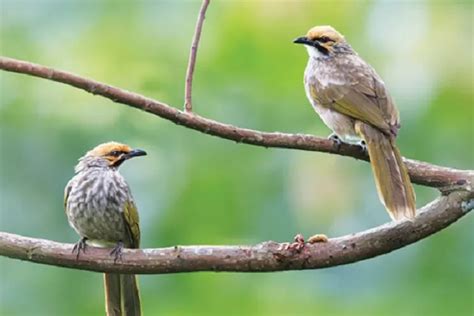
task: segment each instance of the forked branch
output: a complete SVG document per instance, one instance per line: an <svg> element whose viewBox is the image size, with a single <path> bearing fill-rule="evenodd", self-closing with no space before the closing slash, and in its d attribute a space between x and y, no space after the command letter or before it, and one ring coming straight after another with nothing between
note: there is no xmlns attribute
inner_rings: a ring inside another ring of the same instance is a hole
<svg viewBox="0 0 474 316"><path fill-rule="evenodd" d="M469 212L474 207L474 194L473 190L474 170L458 170L409 159L404 159L413 182L440 189L444 195L422 208L413 222L406 221L387 224L359 233L331 239L326 243L307 245L299 251L276 242L267 242L252 246L189 246L155 249L125 250L122 262L117 265L109 255L109 249L89 248L88 252L77 260L75 255L71 253L72 245L56 243L51 241L34 239L6 233L0 233L0 255L40 263L79 269L106 272L135 273L168 273L202 271L264 272L324 268L362 260L387 253L415 242L443 229ZM234 141L264 147L274 147L326 152L368 161L368 157L356 146L345 144L337 146L330 140L309 135L264 132L238 127L208 119L192 113L192 83L197 52L203 23L209 0L204 0L199 15L191 49L185 84L185 111L178 110L160 101L73 74L24 61L4 57L0 57L0 69L60 82L132 107L140 109L183 126L208 134Z"/></svg>
<svg viewBox="0 0 474 316"><path fill-rule="evenodd" d="M360 147L343 143L338 148L331 140L303 134L291 134L276 132L264 132L233 126L202 117L198 115L181 111L162 102L103 83L67 72L24 61L4 57L0 57L0 69L7 71L25 74L58 82L73 86L93 94L102 96L115 102L124 104L153 114L183 126L208 134L240 143L244 143L258 146L286 148L323 152L353 157L357 159L368 161L368 156L361 152ZM413 182L418 184L441 189L472 188L474 180L474 170L459 170L451 168L438 166L410 159L404 159Z"/></svg>

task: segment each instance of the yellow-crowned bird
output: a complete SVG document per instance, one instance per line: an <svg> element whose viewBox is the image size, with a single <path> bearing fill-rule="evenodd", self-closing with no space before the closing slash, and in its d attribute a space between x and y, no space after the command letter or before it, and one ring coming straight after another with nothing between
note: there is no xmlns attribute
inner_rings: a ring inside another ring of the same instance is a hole
<svg viewBox="0 0 474 316"><path fill-rule="evenodd" d="M73 229L80 235L81 239L75 246L73 250L79 255L81 251L85 252L86 242L102 247L114 247L110 255L115 255L116 259L120 257L122 248L139 248L140 242L140 233L138 213L129 187L122 175L118 171L119 166L125 161L134 157L146 155L145 151L131 148L126 145L114 142L110 142L99 145L88 152L79 161L75 168L75 176L70 180L65 189L65 207L68 220ZM107 315L123 315L132 316L141 315L140 298L135 275L123 274L125 275L105 273L104 280L106 307Z"/></svg>
<svg viewBox="0 0 474 316"><path fill-rule="evenodd" d="M364 141L369 154L377 188L381 200L393 220L408 219L412 220L415 216L415 194L407 171L395 141L400 126L399 113L383 81L373 68L356 53L342 35L330 26L316 26L308 31L306 35L296 39L294 43L305 45L309 54L309 58L304 77L305 90L308 98L314 108L324 122L335 133L330 136L337 143L341 141L352 143L358 143Z"/></svg>

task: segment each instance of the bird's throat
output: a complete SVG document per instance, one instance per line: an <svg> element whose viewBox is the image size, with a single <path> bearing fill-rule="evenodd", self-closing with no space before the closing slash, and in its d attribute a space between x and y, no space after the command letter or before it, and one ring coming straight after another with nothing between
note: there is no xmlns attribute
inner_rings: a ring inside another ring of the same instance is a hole
<svg viewBox="0 0 474 316"><path fill-rule="evenodd" d="M306 48L310 57L317 58L327 57L329 55L329 51L325 48L321 46L319 46L319 48L315 46L305 45Z"/></svg>

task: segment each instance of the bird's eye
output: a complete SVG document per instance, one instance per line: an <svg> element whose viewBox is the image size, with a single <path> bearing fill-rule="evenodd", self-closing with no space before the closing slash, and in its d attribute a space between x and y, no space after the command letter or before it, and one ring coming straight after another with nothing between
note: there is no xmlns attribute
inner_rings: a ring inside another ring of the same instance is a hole
<svg viewBox="0 0 474 316"><path fill-rule="evenodd" d="M122 152L120 151L111 151L109 155L116 157L120 156Z"/></svg>
<svg viewBox="0 0 474 316"><path fill-rule="evenodd" d="M323 36L319 38L318 41L324 43L329 42L327 41L332 41L329 37L325 36Z"/></svg>

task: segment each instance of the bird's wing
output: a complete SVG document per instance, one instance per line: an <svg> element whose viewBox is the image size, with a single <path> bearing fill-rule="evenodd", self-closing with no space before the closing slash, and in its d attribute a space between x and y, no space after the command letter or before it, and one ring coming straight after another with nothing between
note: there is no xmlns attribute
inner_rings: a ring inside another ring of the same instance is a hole
<svg viewBox="0 0 474 316"><path fill-rule="evenodd" d="M128 234L130 238L130 248L139 248L140 242L140 235L139 218L137 208L134 203L132 199L129 199L124 206L124 210L123 214Z"/></svg>
<svg viewBox="0 0 474 316"><path fill-rule="evenodd" d="M398 125L398 113L391 98L388 94L383 82L371 67L356 56L365 65L361 68L361 63L344 63L341 67L340 72L344 74L342 80L330 81L325 84L312 85L312 90L311 92L321 105L332 109L338 112L376 127L386 133L390 132L393 126Z"/></svg>
<svg viewBox="0 0 474 316"><path fill-rule="evenodd" d="M67 211L67 204L70 192L71 192L72 186L70 181L66 186L64 192L64 206L66 213Z"/></svg>

